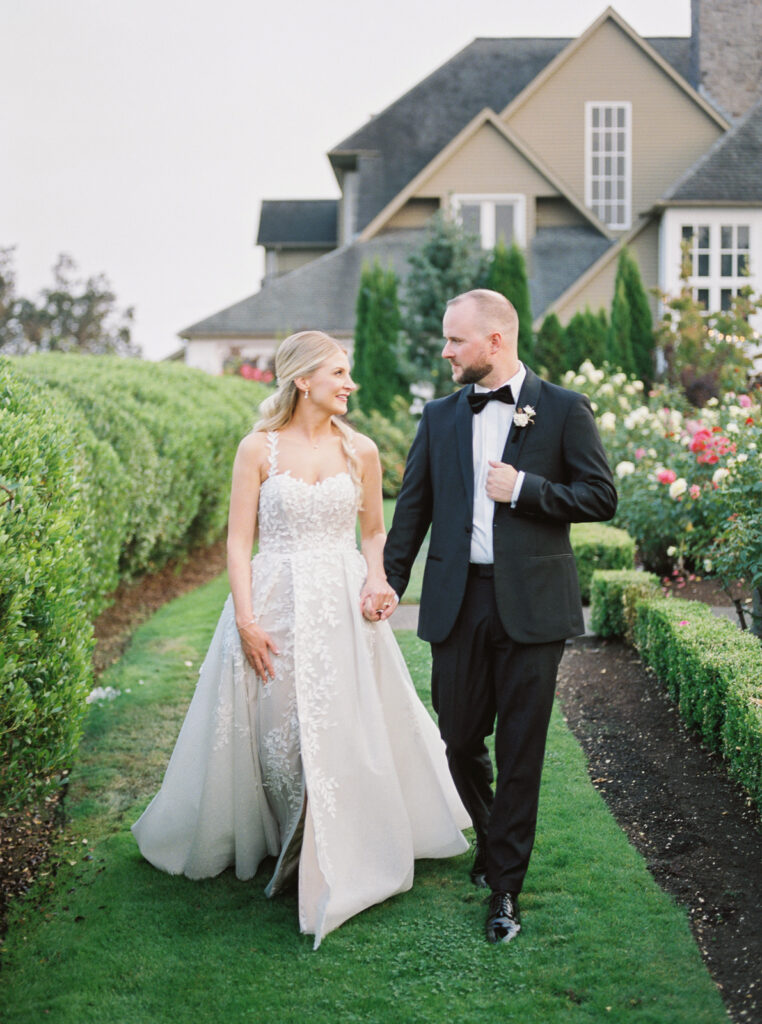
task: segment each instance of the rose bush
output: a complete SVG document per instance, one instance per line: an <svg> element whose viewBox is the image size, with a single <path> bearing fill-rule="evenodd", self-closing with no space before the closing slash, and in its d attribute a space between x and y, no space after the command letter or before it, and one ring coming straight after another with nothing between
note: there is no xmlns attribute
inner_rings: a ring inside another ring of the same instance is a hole
<svg viewBox="0 0 762 1024"><path fill-rule="evenodd" d="M616 477L620 499L616 522L635 538L645 567L663 574L676 567L718 575L726 585L742 576L754 587L762 586L762 413L758 394L726 393L722 400L712 398L701 411L693 408L679 391L660 386L646 394L642 384L619 373L611 375L586 363L564 378L563 384L588 394Z"/></svg>

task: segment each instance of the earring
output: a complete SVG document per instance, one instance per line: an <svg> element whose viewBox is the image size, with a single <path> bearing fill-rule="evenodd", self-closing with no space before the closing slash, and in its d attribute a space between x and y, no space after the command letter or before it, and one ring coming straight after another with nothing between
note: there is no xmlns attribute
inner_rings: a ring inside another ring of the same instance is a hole
<svg viewBox="0 0 762 1024"><path fill-rule="evenodd" d="M310 390L308 386L304 391L304 396L307 400L309 398Z"/></svg>

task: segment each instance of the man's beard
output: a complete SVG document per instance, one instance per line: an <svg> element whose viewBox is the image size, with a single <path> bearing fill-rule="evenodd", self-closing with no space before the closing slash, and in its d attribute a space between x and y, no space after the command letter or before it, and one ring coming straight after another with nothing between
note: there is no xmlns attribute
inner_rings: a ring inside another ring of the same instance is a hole
<svg viewBox="0 0 762 1024"><path fill-rule="evenodd" d="M488 363L484 363L462 368L460 377L458 383L465 385L478 383L493 370L493 365Z"/></svg>

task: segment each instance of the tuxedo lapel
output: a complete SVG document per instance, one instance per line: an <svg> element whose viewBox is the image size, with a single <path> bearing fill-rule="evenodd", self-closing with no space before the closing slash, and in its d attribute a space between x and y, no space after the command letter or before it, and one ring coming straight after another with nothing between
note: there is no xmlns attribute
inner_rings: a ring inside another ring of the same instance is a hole
<svg viewBox="0 0 762 1024"><path fill-rule="evenodd" d="M456 406L455 421L458 456L468 501L470 508L473 504L474 479L473 460L473 430L472 426L473 414L468 403L467 396L474 389L472 384L460 390Z"/></svg>
<svg viewBox="0 0 762 1024"><path fill-rule="evenodd" d="M541 379L527 366L524 382L516 402L516 409L524 408L528 405L537 411L540 399ZM535 429L532 424L520 429L513 421L512 423L501 460L516 467L525 438L531 429Z"/></svg>

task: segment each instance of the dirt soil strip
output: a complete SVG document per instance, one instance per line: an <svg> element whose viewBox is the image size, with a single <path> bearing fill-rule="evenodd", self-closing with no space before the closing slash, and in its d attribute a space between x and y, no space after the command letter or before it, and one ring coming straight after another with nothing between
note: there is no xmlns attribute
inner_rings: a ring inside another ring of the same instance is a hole
<svg viewBox="0 0 762 1024"><path fill-rule="evenodd" d="M620 643L584 637L568 645L560 668L558 694L567 722L587 754L590 777L628 837L645 859L658 884L686 908L701 953L734 1022L762 1022L762 833L759 813L743 790L729 780L720 758L708 752L682 725L678 713L653 673L648 672L634 651ZM633 906L633 927L637 927L637 906Z"/></svg>

